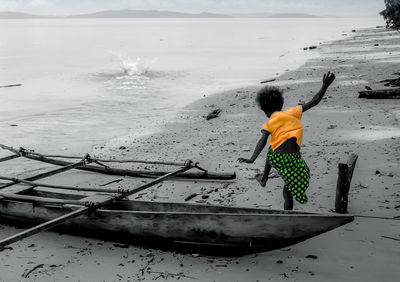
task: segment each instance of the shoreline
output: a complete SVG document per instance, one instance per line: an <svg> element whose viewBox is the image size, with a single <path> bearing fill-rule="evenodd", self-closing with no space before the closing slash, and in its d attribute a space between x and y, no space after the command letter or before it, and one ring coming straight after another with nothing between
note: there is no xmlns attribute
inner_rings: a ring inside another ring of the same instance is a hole
<svg viewBox="0 0 400 282"><path fill-rule="evenodd" d="M227 86L226 89L211 91L211 94L202 94L204 96L186 104L171 114L168 120L164 120L162 124L146 131L142 134L136 135L132 134L128 131L123 135L117 135L101 143L93 145L91 152L100 152L105 148L112 147L117 148L121 142L128 142L132 139L139 140L144 140L145 143L148 137L162 133L165 131L167 126L172 123L177 122L184 112L194 104L213 96L240 90L245 89L261 88L264 85L270 85L272 82L262 83L260 78L260 82L248 83L238 87L231 86ZM305 65L310 60L320 57L319 49L311 50L312 49L303 50L300 47L296 52L307 52L310 54L302 55L303 60L302 63L291 69L284 67L280 71L269 77L266 77L262 80L279 80L280 77L289 72L295 71ZM350 29L347 33L343 31L337 34L336 39L316 43L310 46L320 46L348 38L352 38L352 33ZM288 53L294 51L294 50L283 53L281 56L284 56ZM298 53L294 58L300 57ZM304 48L309 48L309 46L304 46ZM371 28L363 28L362 30ZM111 143L118 143L114 145Z"/></svg>
<svg viewBox="0 0 400 282"><path fill-rule="evenodd" d="M280 58L285 57L285 60L288 60L287 55L292 59L296 61L302 61L291 67L287 62L280 70L273 71L270 76L267 75L252 83L241 83L242 85L238 86L234 86L230 84L223 87L219 87L213 86L211 92L206 87L206 90L200 90L200 91L208 94L203 94L203 98L197 98L177 109L172 113L169 114L168 119L164 120L161 124L154 125L151 129L145 130L145 133L136 135L134 132L128 131L122 135L116 135L111 138L93 145L90 147L94 150L99 147L107 147L112 146L117 147L122 142L129 142L130 139L146 139L148 136L155 135L165 130L165 126L175 121L180 114L185 111L186 108L200 100L202 100L207 97L241 89L253 88L258 86L262 87L261 81L269 79L278 79L287 72L294 71L303 66L308 60L316 59L320 56L319 49L309 49L305 50L302 48L308 48L313 45L317 47L337 41L352 37L353 33L351 28L347 26L347 29L338 30L335 35L330 36L334 38L325 41L321 40L314 41L313 43L306 43L303 47L283 52L280 56ZM369 28L361 28L358 30L371 29ZM222 88L219 90L216 88Z"/></svg>
<svg viewBox="0 0 400 282"><path fill-rule="evenodd" d="M359 152L359 158L354 174L349 197L349 213L393 217L397 215L400 196L395 184L400 182L400 155L399 100L366 100L357 98L357 92L367 85L373 88L383 87L378 81L391 77L398 69L400 35L381 29L369 29L356 32L353 37L323 44L318 48L321 55L308 61L298 69L284 73L273 84L285 89L285 108L311 98L320 86L323 73L330 70L337 74L337 79L319 105L305 114L303 120L304 132L302 153L311 170L311 184L308 190L309 204L302 206L295 204L295 210L330 213L334 203L338 161L344 161L350 152ZM154 271L180 273L206 281L248 281L251 273L252 280L265 281L395 281L400 274L396 262L399 255L398 242L386 239L381 236L398 237L400 222L358 218L355 222L288 248L239 258L212 258L133 247L121 250L109 242L45 232L38 237L29 238L13 246L14 250L3 251L0 264L5 271L0 274L0 281L11 281L39 263L45 266L31 274L32 281L51 281L55 279L70 281L127 281L152 281L158 274L151 273L146 264ZM263 169L266 150L253 165L238 164L236 158L251 155L265 118L262 112L255 108L254 97L261 84L208 96L185 107L177 119L167 124L164 131L125 144L126 149L112 148L94 149L95 155L125 158L134 155L139 158L174 160L193 158L206 168L218 171L237 171L238 179L231 183L186 181L168 181L142 195L138 200L169 201L183 202L186 196L196 192L209 198L195 197L191 202L260 208L282 209L283 200L281 194L283 183L280 178L270 179L266 188L259 187L253 175ZM111 176L99 177L77 172L72 180L70 173L57 178L57 183L73 185L78 183L83 186L103 183L116 178ZM218 118L208 121L202 117L215 108L224 110ZM134 180L125 179L122 184L123 188L135 184ZM1 233L12 234L15 228L1 228ZM315 254L316 259L305 258ZM17 259L19 255L29 259ZM26 247L35 244L31 249Z"/></svg>

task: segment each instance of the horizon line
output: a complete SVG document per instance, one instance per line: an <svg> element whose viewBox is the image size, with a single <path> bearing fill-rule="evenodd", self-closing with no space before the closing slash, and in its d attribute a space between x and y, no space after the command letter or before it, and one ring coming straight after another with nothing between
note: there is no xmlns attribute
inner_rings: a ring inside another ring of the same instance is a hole
<svg viewBox="0 0 400 282"><path fill-rule="evenodd" d="M306 18L364 18L373 17L373 15L366 15L368 14L360 15L321 15L311 14L304 12L273 12L269 13L251 12L243 13L231 12L233 13L225 12L211 12L207 11L195 12L182 12L170 10L162 10L152 9L148 10L122 9L114 9L110 10L101 10L90 12L85 12L61 15L57 14L46 15L20 11L10 10L4 11L0 11L0 13L10 13L21 14L41 18L73 18L74 16L78 16L93 15L104 12L121 12L125 11L146 12L173 13L185 15L197 16L201 16L203 14L208 14L216 16L228 17L235 18L244 17L248 16L254 18L267 18L282 15L302 15ZM374 16L378 17L380 15L378 13Z"/></svg>

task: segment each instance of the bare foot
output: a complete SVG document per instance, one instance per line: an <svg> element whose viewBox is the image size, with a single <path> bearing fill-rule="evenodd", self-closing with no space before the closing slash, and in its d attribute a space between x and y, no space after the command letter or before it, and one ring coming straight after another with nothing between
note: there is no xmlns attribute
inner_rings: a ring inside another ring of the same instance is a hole
<svg viewBox="0 0 400 282"><path fill-rule="evenodd" d="M257 174L255 177L255 179L259 182L262 187L266 187L266 183L267 181L263 179L263 175L261 174Z"/></svg>

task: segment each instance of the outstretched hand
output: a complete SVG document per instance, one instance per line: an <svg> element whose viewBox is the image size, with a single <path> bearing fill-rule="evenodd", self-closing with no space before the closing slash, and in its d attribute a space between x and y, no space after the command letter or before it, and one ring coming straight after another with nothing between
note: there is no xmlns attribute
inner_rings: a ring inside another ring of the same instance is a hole
<svg viewBox="0 0 400 282"><path fill-rule="evenodd" d="M336 77L334 73L333 73L327 72L329 73L324 74L323 79L323 84L327 87L328 87L332 84Z"/></svg>
<svg viewBox="0 0 400 282"><path fill-rule="evenodd" d="M255 162L249 159L244 158L240 158L237 160L241 163L253 163Z"/></svg>

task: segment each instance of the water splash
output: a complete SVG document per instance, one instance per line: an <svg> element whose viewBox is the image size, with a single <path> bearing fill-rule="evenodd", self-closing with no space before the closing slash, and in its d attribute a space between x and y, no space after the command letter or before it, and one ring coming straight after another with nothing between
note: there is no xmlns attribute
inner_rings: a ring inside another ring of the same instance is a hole
<svg viewBox="0 0 400 282"><path fill-rule="evenodd" d="M137 58L136 60L132 60L129 56L125 59L121 57L120 58L120 59L124 73L131 76L139 75L140 76L144 76L148 74L151 68L154 64L156 60L157 59L149 59Z"/></svg>

